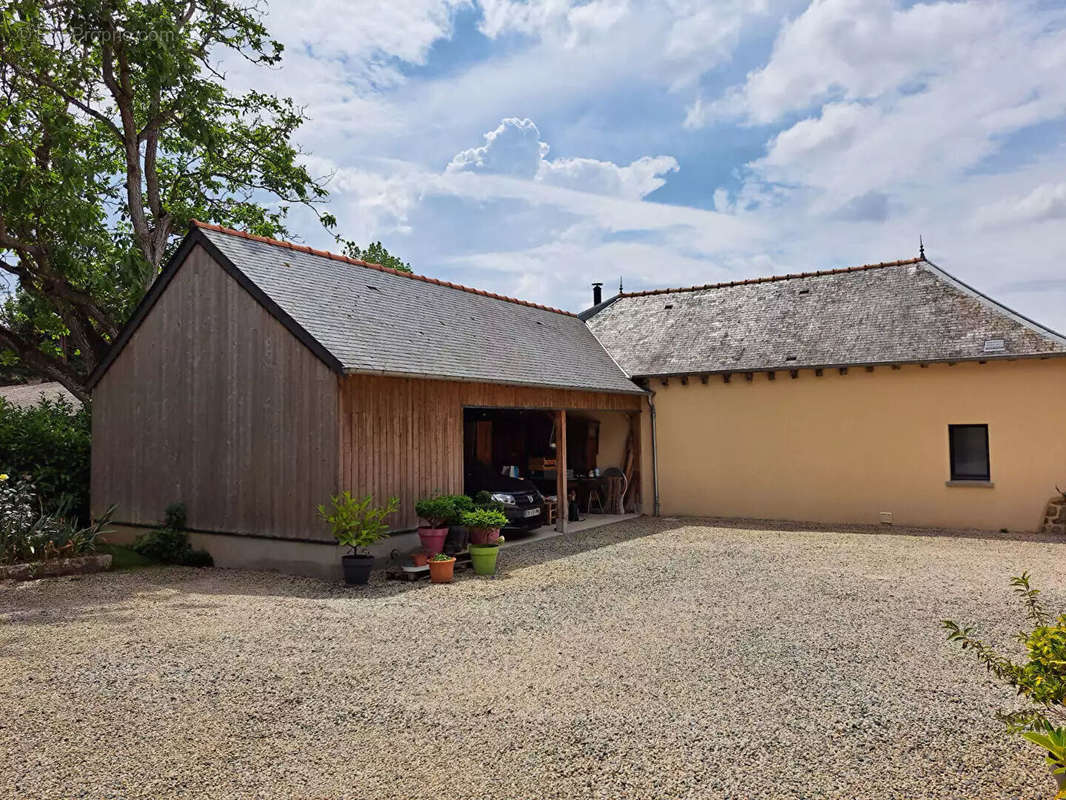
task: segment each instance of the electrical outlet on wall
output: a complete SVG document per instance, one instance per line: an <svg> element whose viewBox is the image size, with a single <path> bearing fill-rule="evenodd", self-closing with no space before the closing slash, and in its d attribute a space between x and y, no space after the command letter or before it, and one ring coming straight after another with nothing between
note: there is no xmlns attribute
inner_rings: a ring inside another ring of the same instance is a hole
<svg viewBox="0 0 1066 800"><path fill-rule="evenodd" d="M885 524L889 525L893 524L893 512L883 511L879 512L879 516L881 524Z"/></svg>

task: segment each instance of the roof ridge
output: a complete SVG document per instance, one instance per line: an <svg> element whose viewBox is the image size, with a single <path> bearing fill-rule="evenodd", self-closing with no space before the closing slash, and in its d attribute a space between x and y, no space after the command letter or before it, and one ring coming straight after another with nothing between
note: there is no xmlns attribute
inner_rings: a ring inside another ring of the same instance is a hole
<svg viewBox="0 0 1066 800"><path fill-rule="evenodd" d="M245 232L193 219L189 221L194 227L281 247L398 276L421 281L465 292L551 312L567 316L576 317L574 313L553 307L491 292L410 272L402 271L323 250Z"/></svg>
<svg viewBox="0 0 1066 800"><path fill-rule="evenodd" d="M856 266L761 277L693 286L685 287L647 290L632 292L622 292L617 297L633 297L695 291L783 281L787 280L834 275L891 267L913 265L927 260L918 256L917 258L875 263Z"/></svg>

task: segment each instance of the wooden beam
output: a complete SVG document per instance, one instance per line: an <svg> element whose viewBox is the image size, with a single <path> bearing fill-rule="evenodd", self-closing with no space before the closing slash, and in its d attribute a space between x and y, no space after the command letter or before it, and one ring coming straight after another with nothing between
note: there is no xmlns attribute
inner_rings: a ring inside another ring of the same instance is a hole
<svg viewBox="0 0 1066 800"><path fill-rule="evenodd" d="M683 386L688 384L688 375L684 375L680 377L680 381Z"/></svg>
<svg viewBox="0 0 1066 800"><path fill-rule="evenodd" d="M700 377L701 382L703 385L707 385L709 380L709 376L706 374L701 374Z"/></svg>
<svg viewBox="0 0 1066 800"><path fill-rule="evenodd" d="M823 375L823 369L821 368L816 368L815 371L815 376L818 377L822 377Z"/></svg>
<svg viewBox="0 0 1066 800"><path fill-rule="evenodd" d="M769 371L767 374L768 380L773 381L777 378L774 371Z"/></svg>
<svg viewBox="0 0 1066 800"><path fill-rule="evenodd" d="M748 382L753 382L754 378L754 373L752 372L746 372L745 375L745 380Z"/></svg>
<svg viewBox="0 0 1066 800"><path fill-rule="evenodd" d="M846 367L840 367L839 370L839 374L843 376L848 374L848 367L844 366Z"/></svg>
<svg viewBox="0 0 1066 800"><path fill-rule="evenodd" d="M790 371L790 375L792 379L797 379L799 374L799 370L795 369L791 370Z"/></svg>
<svg viewBox="0 0 1066 800"><path fill-rule="evenodd" d="M727 384L731 382L731 374L729 373L723 373L722 378L723 378L723 382Z"/></svg>
<svg viewBox="0 0 1066 800"><path fill-rule="evenodd" d="M566 413L565 409L556 410L555 421L556 460L557 484L557 512L556 529L561 533L567 533L569 508L568 501L566 430Z"/></svg>

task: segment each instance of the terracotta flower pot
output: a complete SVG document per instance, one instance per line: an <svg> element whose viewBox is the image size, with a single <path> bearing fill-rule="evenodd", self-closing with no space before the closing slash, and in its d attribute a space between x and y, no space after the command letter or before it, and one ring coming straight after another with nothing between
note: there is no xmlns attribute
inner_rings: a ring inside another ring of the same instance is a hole
<svg viewBox="0 0 1066 800"><path fill-rule="evenodd" d="M470 543L473 545L486 545L496 542L500 536L500 528L470 528Z"/></svg>
<svg viewBox="0 0 1066 800"><path fill-rule="evenodd" d="M429 561L430 573L430 578L433 583L445 583L452 582L456 558L452 557L445 561Z"/></svg>
<svg viewBox="0 0 1066 800"><path fill-rule="evenodd" d="M416 566L425 566L428 562L428 555L424 552L416 552L411 556L413 564Z"/></svg>
<svg viewBox="0 0 1066 800"><path fill-rule="evenodd" d="M444 542L449 532L449 528L435 528L419 527L418 532L424 552L429 556L443 552Z"/></svg>

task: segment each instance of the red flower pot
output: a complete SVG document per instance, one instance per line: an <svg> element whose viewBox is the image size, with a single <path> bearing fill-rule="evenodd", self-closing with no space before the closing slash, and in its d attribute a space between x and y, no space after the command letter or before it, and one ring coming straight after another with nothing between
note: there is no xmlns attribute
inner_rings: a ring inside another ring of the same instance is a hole
<svg viewBox="0 0 1066 800"><path fill-rule="evenodd" d="M418 532L424 552L429 556L443 552L444 543L449 531L448 527L442 528L429 528L419 527Z"/></svg>
<svg viewBox="0 0 1066 800"><path fill-rule="evenodd" d="M498 540L500 536L500 528L470 528L470 543L476 545L485 545L490 544Z"/></svg>

